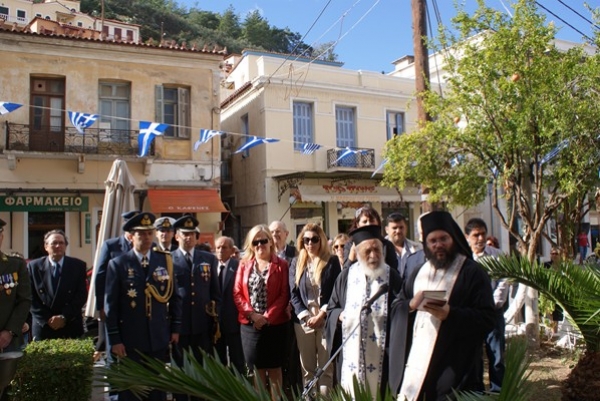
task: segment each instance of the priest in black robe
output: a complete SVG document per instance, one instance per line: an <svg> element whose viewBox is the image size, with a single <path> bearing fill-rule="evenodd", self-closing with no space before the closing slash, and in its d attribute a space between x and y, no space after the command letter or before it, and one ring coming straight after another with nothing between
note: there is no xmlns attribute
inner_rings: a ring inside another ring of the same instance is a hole
<svg viewBox="0 0 600 401"><path fill-rule="evenodd" d="M336 360L338 381L348 392L353 393L352 381L355 376L361 384L369 387L374 400L380 391L385 391L388 383L388 361L387 348L389 336L389 313L392 302L401 287L402 280L397 270L388 266L384 261L382 239L379 226L364 226L351 232L352 239L356 247L358 260L339 275L328 305L328 314L326 324L327 349L331 356L342 346L343 347ZM370 308L364 307L369 302Z"/></svg>
<svg viewBox="0 0 600 401"><path fill-rule="evenodd" d="M482 342L494 323L494 306L490 278L480 265L473 261L470 248L458 225L448 212L436 211L421 217L424 250L427 261L406 278L402 290L392 305L389 352L389 383L393 393L398 395L398 400L415 401L446 401L448 396L452 397L454 390L481 391L476 375L476 368L482 353Z"/></svg>

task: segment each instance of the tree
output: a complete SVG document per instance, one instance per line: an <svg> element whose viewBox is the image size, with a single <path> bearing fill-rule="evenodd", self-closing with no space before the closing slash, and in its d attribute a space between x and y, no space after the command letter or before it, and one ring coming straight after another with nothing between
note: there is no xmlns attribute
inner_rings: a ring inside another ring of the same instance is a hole
<svg viewBox="0 0 600 401"><path fill-rule="evenodd" d="M272 39L270 26L267 20L263 18L258 10L254 10L247 15L243 24L242 34L244 39L256 46L261 46L269 50Z"/></svg>
<svg viewBox="0 0 600 401"><path fill-rule="evenodd" d="M242 29L240 25L239 16L235 12L233 6L231 6L225 10L220 19L218 27L218 31L224 33L224 34L236 39L240 37L242 32Z"/></svg>
<svg viewBox="0 0 600 401"><path fill-rule="evenodd" d="M457 32L443 31L441 42L445 59L446 89L442 95L432 91L424 94L425 106L435 120L419 126L415 132L399 136L387 143L385 154L389 161L384 173L384 184L403 187L410 183L420 183L429 189L429 201L443 201L468 207L479 204L485 199L488 183L492 183L492 204L498 219L516 241L519 252L530 261L534 260L548 221L569 199L581 199L596 185L599 163L598 140L600 117L600 93L598 89L600 70L598 54L587 54L582 46L563 51L554 46L556 30L539 14L534 0L520 0L515 3L513 18L486 7L483 0L478 0L479 8L472 16L460 9L453 22ZM536 294L528 293L530 302L526 310L526 323L531 338L538 338L538 324Z"/></svg>

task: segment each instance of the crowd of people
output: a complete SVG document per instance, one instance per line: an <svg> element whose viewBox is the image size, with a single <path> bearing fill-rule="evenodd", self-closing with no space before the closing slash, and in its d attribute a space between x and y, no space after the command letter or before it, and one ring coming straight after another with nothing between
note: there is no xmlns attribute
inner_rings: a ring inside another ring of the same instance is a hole
<svg viewBox="0 0 600 401"><path fill-rule="evenodd" d="M199 220L190 215L157 218L150 212L133 211L123 214L123 235L106 241L101 247L98 268L93 282L101 324L96 359L106 350L106 365L118 364L123 357L139 361L145 356L183 364L186 357L202 360L204 353L217 354L222 363L254 378L255 382L269 388L274 400L283 394L327 395L337 384L353 393L353 379L368 387L375 398L378 392L392 391L401 400L444 400L456 390L485 391L483 349L488 357L490 392L500 392L504 373L504 311L508 289L505 280L491 280L476 260L500 255L500 250L490 245L484 220L472 218L462 230L448 212L434 211L419 217L419 241L407 239L407 218L400 213L391 213L383 222L377 210L366 205L357 210L351 231L329 239L320 224L305 224L292 246L285 223L278 221L250 228L242 248L242 256L230 237L217 237L213 250L204 250L197 245ZM0 309L0 346L4 351L20 348L30 312L33 341L55 338L77 338L83 334L82 309L87 298L85 262L65 255L68 241L64 232L52 229L43 239L48 256L28 262L0 254L0 284L8 301ZM138 400L131 392L123 391L110 395L120 401ZM166 393L152 390L146 400L166 401ZM174 394L175 401L190 400L186 394ZM0 220L0 246L5 222Z"/></svg>

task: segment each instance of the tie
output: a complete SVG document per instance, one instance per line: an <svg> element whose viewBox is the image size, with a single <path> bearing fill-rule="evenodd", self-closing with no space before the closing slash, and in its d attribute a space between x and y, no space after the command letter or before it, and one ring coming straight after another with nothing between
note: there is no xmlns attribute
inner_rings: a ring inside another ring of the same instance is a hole
<svg viewBox="0 0 600 401"><path fill-rule="evenodd" d="M54 289L56 290L60 277L61 272L61 268L60 264L56 263L53 263L53 267L52 284Z"/></svg>
<svg viewBox="0 0 600 401"><path fill-rule="evenodd" d="M225 265L221 264L219 267L219 281L222 289L224 287L225 271Z"/></svg>
<svg viewBox="0 0 600 401"><path fill-rule="evenodd" d="M189 268L191 269L192 267L192 263L193 265L191 255L190 253L186 253L185 255L185 259Z"/></svg>
<svg viewBox="0 0 600 401"><path fill-rule="evenodd" d="M143 256L141 260L141 265L143 268L147 268L149 265L149 261L147 256Z"/></svg>

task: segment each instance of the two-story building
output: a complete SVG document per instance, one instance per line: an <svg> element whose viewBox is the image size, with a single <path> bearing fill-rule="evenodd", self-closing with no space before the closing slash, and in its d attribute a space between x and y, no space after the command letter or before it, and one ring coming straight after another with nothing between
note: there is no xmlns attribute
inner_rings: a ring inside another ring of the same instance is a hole
<svg viewBox="0 0 600 401"><path fill-rule="evenodd" d="M220 202L220 142L214 140L193 150L201 128L219 129L218 110L221 54L188 48L150 46L133 43L87 39L78 35L61 35L14 30L0 30L0 49L3 55L3 72L0 76L1 101L22 104L21 108L0 117L0 218L10 223L4 237L3 252L18 251L27 258L39 257L43 251L42 239L45 232L55 228L64 229L70 239L69 254L85 260L91 265L96 243L96 229L101 217L106 178L116 157L125 160L137 184L135 191L137 207L158 214L178 216L189 211L198 217L202 232L211 236L219 230L224 205ZM157 136L148 157L138 157L138 130L140 121L162 122L170 125L164 136ZM81 135L66 116L68 111L98 114L98 120Z"/></svg>
<svg viewBox="0 0 600 401"><path fill-rule="evenodd" d="M232 56L227 59L229 75L222 84L226 91L221 106L221 128L228 133L222 137L223 155L223 198L232 208L233 214L227 221L225 232L239 241L253 225L282 219L289 227L291 240L307 222L321 223L329 237L347 231L358 207L370 202L385 217L392 211L402 211L411 219L409 237L415 237L414 222L420 213L421 196L416 187L400 191L380 185L381 172L376 172L381 164L384 145L392 136L413 129L416 112L408 106L414 98L414 80L387 76L379 73L344 69L341 64L258 51L247 50L240 56ZM279 142L260 145L238 154L233 153L254 136L279 139ZM303 146L308 142L322 146L312 154L303 154ZM353 151L342 157L348 148Z"/></svg>

